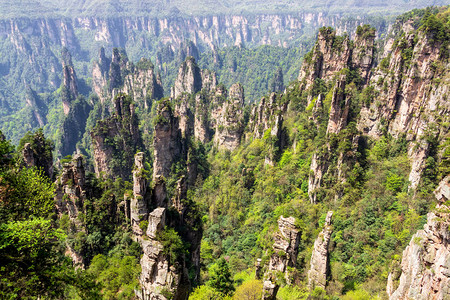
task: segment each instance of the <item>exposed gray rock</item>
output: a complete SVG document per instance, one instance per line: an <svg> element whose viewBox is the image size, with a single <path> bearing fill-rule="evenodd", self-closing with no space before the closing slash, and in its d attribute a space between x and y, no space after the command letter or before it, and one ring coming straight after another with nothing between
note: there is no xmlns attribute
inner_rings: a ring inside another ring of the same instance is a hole
<svg viewBox="0 0 450 300"><path fill-rule="evenodd" d="M67 49L68 48L63 48L62 53L62 63L63 75L62 92L61 90L64 114L67 115L69 114L72 100L73 101L77 98L78 94L78 90L76 73L72 63L72 59L70 54Z"/></svg>
<svg viewBox="0 0 450 300"><path fill-rule="evenodd" d="M442 122L449 122L450 104L447 98L450 86L449 65L448 59L442 59L442 51L449 51L438 45L422 32L406 28L405 34L401 43L412 51L412 57L407 62L403 54L403 48L398 45L388 48L384 56L387 66L376 68L368 84L373 87L376 101L372 101L370 105L361 107L360 118L357 124L359 130L370 137L379 138L386 132L396 138L404 135L410 146L408 153L411 163L410 188L415 189L420 182L426 159L430 146L427 141L427 136L435 136L439 144L445 139L447 130L438 129L434 124Z"/></svg>
<svg viewBox="0 0 450 300"><path fill-rule="evenodd" d="M401 266L401 273L398 287L394 292L392 287L394 278L388 282L387 291L391 300L402 299L437 299L442 300L450 298L450 207L441 204L434 212L430 212L427 216L427 221L423 230L419 230L412 238L408 246L403 252Z"/></svg>
<svg viewBox="0 0 450 300"><path fill-rule="evenodd" d="M235 84L230 87L228 98L222 108L220 115L218 116L214 141L215 145L222 149L233 150L239 146L244 127L243 121L244 121L243 109L244 103L244 91L241 84Z"/></svg>
<svg viewBox="0 0 450 300"><path fill-rule="evenodd" d="M56 209L60 218L63 214L67 214L71 223L73 224L77 232L85 232L86 230L82 222L78 217L81 213L85 214L84 206L84 202L86 198L85 181L85 171L83 159L82 155L74 155L72 162L65 164L62 171L61 175L55 183L55 197ZM73 249L67 244L67 249L66 253L71 257L75 265L84 269L84 259L82 255Z"/></svg>
<svg viewBox="0 0 450 300"><path fill-rule="evenodd" d="M130 210L132 230L135 235L142 235L143 231L140 227L141 221L146 220L148 215L148 201L146 196L147 192L147 187L148 185L146 171L144 165L145 161L144 152L140 152L135 155L135 159L133 175L133 197L131 200Z"/></svg>
<svg viewBox="0 0 450 300"><path fill-rule="evenodd" d="M171 97L175 99L184 93L190 94L194 94L198 92L202 89L202 76L201 71L198 67L193 57L189 57L182 63L179 69L178 74L171 92Z"/></svg>
<svg viewBox="0 0 450 300"><path fill-rule="evenodd" d="M157 175L163 176L164 178L168 178L172 164L174 163L176 158L180 156L181 152L181 138L178 123L178 119L174 115L171 104L167 101L164 101L159 104L157 115L158 115L158 120L155 125L154 138L154 153L153 178L155 179Z"/></svg>
<svg viewBox="0 0 450 300"><path fill-rule="evenodd" d="M327 281L327 275L329 271L329 257L328 248L331 235L333 231L331 225L333 211L328 211L323 229L315 241L310 263L310 269L308 272L308 286L312 291L315 287L319 287L325 289Z"/></svg>
<svg viewBox="0 0 450 300"><path fill-rule="evenodd" d="M333 93L330 110L329 119L327 127L327 134L338 134L347 125L347 121L349 110L350 99L345 94L347 75L340 75L338 79L334 88Z"/></svg>
<svg viewBox="0 0 450 300"><path fill-rule="evenodd" d="M439 203L443 203L449 200L450 198L450 175L447 175L439 184L435 191L434 190L434 194Z"/></svg>
<svg viewBox="0 0 450 300"><path fill-rule="evenodd" d="M295 224L295 218L291 217L285 219L282 215L278 221L279 231L275 234L273 248L274 251L270 259L267 271L264 275L263 286L263 294L262 299L268 300L276 299L276 295L279 288L279 285L276 274L278 272L284 273L287 281L289 282L288 267L295 267L298 251L298 247L300 239L300 233Z"/></svg>
<svg viewBox="0 0 450 300"><path fill-rule="evenodd" d="M103 176L111 178L115 178L119 177L128 179L131 173L135 154L138 148L142 148L142 141L139 129L137 116L135 112L135 106L130 97L123 94L119 94L114 99L114 111L113 115L106 119L98 121L96 126L91 132L95 174L99 177ZM117 164L111 164L112 158L116 158L118 160L125 161L125 163Z"/></svg>
<svg viewBox="0 0 450 300"><path fill-rule="evenodd" d="M166 208L160 207L159 207L149 214L148 221L148 225L146 233L148 237L154 239L156 238L156 234L164 229L166 222Z"/></svg>

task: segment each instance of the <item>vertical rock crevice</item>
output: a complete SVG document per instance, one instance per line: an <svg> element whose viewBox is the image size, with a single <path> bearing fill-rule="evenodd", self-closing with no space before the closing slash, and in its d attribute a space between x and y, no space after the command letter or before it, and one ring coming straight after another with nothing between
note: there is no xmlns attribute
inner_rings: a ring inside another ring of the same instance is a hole
<svg viewBox="0 0 450 300"><path fill-rule="evenodd" d="M300 238L300 233L295 224L296 221L294 217L285 218L281 216L278 221L278 227L279 231L274 235L273 253L270 259L266 273L264 275L262 300L275 300L280 285L276 276L283 274L287 281L289 282L289 274L288 267L295 267L296 263Z"/></svg>
<svg viewBox="0 0 450 300"><path fill-rule="evenodd" d="M316 287L320 288L325 289L327 282L327 278L329 271L329 252L328 248L333 229L331 225L333 212L329 211L326 217L324 227L315 241L313 250L310 262L310 269L308 272L308 286L312 291Z"/></svg>

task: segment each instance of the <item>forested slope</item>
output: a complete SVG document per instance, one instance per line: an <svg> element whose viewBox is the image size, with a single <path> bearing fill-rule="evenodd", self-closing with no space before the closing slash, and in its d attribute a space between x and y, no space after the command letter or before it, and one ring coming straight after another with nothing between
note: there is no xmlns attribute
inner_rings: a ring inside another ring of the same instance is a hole
<svg viewBox="0 0 450 300"><path fill-rule="evenodd" d="M53 143L44 137L42 131L27 134L15 151L2 136L0 144L0 215L2 223L0 228L1 290L5 297L125 298L194 299L337 299L448 297L448 290L449 162L449 7L413 11L399 17L384 40L377 42L375 29L369 25L359 26L354 36L340 35L331 27L321 27L313 48L304 58L298 78L288 85L278 93L269 93L257 103L247 104L243 85L235 83L228 87L220 83L218 74L199 67L192 55L181 63L168 97L163 97L161 82L150 61L130 62L123 51L114 50L110 58L102 51L93 68L92 88L96 94L87 100L78 94L75 72L68 55L65 60L62 89L64 97L59 105L67 133L74 138L67 156L51 168ZM44 232L35 243L28 243L36 232ZM59 133L57 143L66 141L66 135Z"/></svg>

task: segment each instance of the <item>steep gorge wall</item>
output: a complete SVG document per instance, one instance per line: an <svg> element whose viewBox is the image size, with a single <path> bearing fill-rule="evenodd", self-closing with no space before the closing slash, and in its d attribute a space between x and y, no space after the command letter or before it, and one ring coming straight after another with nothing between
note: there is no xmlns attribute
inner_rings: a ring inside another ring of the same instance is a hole
<svg viewBox="0 0 450 300"><path fill-rule="evenodd" d="M89 63L96 55L100 47L104 46L109 50L114 47L125 48L132 61L138 61L142 56L149 57L164 45L168 45L174 50L179 48L187 40L191 40L201 51L235 45L275 45L285 47L297 43L303 35L312 35L316 29L322 26L334 26L341 33L345 31L353 32L357 25L364 24L366 17L362 16L354 19L344 18L340 15L329 15L322 13L300 13L296 14L269 14L242 16L238 15L207 16L186 18L182 17L153 18L141 17L93 18L95 17L29 19L21 18L0 21L0 38L4 41L7 54L0 59L0 76L7 81L12 80L23 83L25 79L30 86L38 92L52 91L59 87L62 78L57 75L62 71L58 59L62 47L66 47L74 57L78 74L83 77L88 76ZM16 73L16 68L27 69L24 74ZM9 105L13 111L16 105ZM381 25L384 29L385 25L382 21ZM5 98L3 102L11 100Z"/></svg>

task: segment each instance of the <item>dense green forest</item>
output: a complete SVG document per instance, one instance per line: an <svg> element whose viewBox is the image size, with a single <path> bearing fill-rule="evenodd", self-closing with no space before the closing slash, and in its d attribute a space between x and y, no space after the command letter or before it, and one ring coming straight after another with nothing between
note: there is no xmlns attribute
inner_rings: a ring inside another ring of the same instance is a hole
<svg viewBox="0 0 450 300"><path fill-rule="evenodd" d="M280 217L294 217L299 239L295 263L276 275L279 288L276 299L387 299L386 286L389 275L401 262L403 250L410 244L412 236L427 223L427 214L439 206L433 193L450 172L449 114L446 106L449 77L450 10L449 6L412 11L400 16L386 38L375 43L375 28L369 25L358 26L354 38L337 34L332 27L322 27L318 34L323 40L305 39L295 47L260 46L256 47L233 46L197 54L197 63L190 57L195 51L187 44L182 54L163 47L153 61L160 60L166 96L161 99L130 97L121 90L130 74L145 74L158 84L154 65L147 59L133 65L116 47L109 65L104 90L109 98L103 102L91 92L92 78L76 78L72 62L64 64L65 76L52 93L37 93L31 89L24 91L31 104L13 116L3 116L4 130L13 142L0 135L0 297L6 299L137 299L142 289L144 271L152 274L163 268L172 285L156 291L164 299L250 299L262 299L265 277L258 276L255 264L258 259L265 273L272 255L286 257L288 253L274 253L273 247ZM328 211L333 211L331 240L327 252L329 263L325 288L308 286L308 272L315 241L319 239ZM425 81L437 103L434 109L420 102L403 122L418 122L403 132L394 128L402 106L387 96L396 93L395 101L417 95L407 88L420 86ZM120 1L69 2L65 8L83 11L103 5L113 13ZM419 182L413 188L411 177L414 159L423 159ZM221 147L216 137L239 135L236 148ZM61 157L65 137L74 132L73 154ZM264 10L297 9L290 1L281 1L265 6ZM219 84L207 83L198 69L208 69L216 72ZM158 8L138 1L127 13ZM317 168L322 168L322 183L312 191L311 186ZM173 84L186 89L173 99L167 96ZM156 269L146 270L147 256L158 261ZM305 9L318 9L329 1L315 1L315 5L305 3ZM243 11L261 3L254 1L241 3ZM200 126L206 133L203 142L194 134ZM369 128L367 114L381 125ZM412 156L425 145L424 157ZM346 54L347 58L338 72L328 71L341 64ZM416 60L424 51L431 59ZM192 76L192 92L187 92L187 83ZM377 11L377 3L371 1L360 5L373 5ZM39 115L45 116L45 125L39 123ZM193 118L193 129L189 129L188 118ZM427 63L423 74L417 66ZM203 80L201 88L196 90L197 80ZM367 68L366 56L374 59ZM386 43L392 47L384 57ZM399 3L390 1L394 12ZM78 89L69 90L75 81ZM67 113L62 105L69 102ZM348 0L341 8L354 3ZM162 158L171 163L163 166Z"/></svg>

